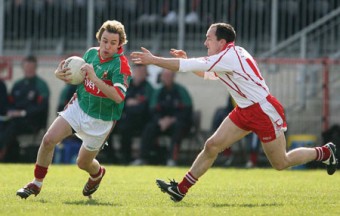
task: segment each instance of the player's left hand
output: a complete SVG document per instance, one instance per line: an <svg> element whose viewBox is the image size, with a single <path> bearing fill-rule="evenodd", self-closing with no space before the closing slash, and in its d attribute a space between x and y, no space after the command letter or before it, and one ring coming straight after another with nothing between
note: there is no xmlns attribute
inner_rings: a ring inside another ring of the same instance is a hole
<svg viewBox="0 0 340 216"><path fill-rule="evenodd" d="M186 59L188 58L187 53L183 50L179 50L172 48L171 50L170 48L170 53L173 57Z"/></svg>
<svg viewBox="0 0 340 216"><path fill-rule="evenodd" d="M134 64L142 64L144 65L153 64L153 60L155 57L149 50L143 47L141 47L142 52L132 52L130 55Z"/></svg>
<svg viewBox="0 0 340 216"><path fill-rule="evenodd" d="M81 70L85 72L86 76L86 78L92 81L96 78L97 78L96 74L94 70L93 65L89 64L85 63L87 64L84 64L81 68Z"/></svg>

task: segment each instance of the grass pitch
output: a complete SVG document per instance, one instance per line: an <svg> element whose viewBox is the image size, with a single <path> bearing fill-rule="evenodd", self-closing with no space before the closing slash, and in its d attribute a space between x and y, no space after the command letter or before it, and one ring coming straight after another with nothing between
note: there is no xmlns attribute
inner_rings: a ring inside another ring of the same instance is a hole
<svg viewBox="0 0 340 216"><path fill-rule="evenodd" d="M340 215L340 171L329 177L325 170L315 170L297 171L288 170L279 172L272 169L249 169L213 168L208 171L189 192L182 202L175 203L170 200L167 194L161 193L155 182L156 178L166 179L170 177L180 181L189 168L172 168L157 166L130 167L106 165L106 174L100 187L91 200L82 196L82 189L88 177L86 173L80 170L74 165L52 165L46 178L41 192L37 197L31 196L25 201L16 196L16 190L28 183L33 177L34 164L0 164L0 171L2 175L0 179L0 215L32 215L36 216L43 215L97 215L163 215L242 215L323 215Z"/></svg>

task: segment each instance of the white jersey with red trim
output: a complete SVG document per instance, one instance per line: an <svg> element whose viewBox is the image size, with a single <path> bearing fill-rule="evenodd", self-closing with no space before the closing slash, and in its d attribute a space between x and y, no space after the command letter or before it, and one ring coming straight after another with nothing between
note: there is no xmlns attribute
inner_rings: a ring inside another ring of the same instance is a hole
<svg viewBox="0 0 340 216"><path fill-rule="evenodd" d="M223 51L215 55L200 58L180 59L180 64L179 71L184 72L192 72L205 71L204 76L205 79L214 80L220 80L226 87L239 107L244 108L256 103L263 101L270 93L265 81L262 77L260 72L254 59L244 48L234 45L234 43L229 43Z"/></svg>

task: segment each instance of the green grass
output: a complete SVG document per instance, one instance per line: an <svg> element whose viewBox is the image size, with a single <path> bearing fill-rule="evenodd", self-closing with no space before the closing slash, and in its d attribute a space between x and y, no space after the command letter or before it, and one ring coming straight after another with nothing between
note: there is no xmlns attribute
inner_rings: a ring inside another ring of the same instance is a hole
<svg viewBox="0 0 340 216"><path fill-rule="evenodd" d="M203 215L286 215L294 216L299 215L340 215L340 174L336 173L332 176L328 176L325 170L296 171L288 170L279 172L272 169L233 169L213 168L208 171L189 192L181 203L173 203L166 194L160 192L155 183L156 178L174 178L180 181L189 168L171 168L158 166L130 167L106 165L107 172L100 187L91 201L82 195L82 188L88 176L74 165L52 165L46 178L41 193L36 197L30 197L26 200L18 198L15 194L18 189L33 179L34 164L0 164L0 215L32 215L36 216L43 215L143 215L188 215L192 216Z"/></svg>

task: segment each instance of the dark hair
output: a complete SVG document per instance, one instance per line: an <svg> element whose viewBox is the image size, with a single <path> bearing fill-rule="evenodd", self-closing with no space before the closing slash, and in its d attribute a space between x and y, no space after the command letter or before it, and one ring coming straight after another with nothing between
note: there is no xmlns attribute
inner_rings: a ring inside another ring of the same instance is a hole
<svg viewBox="0 0 340 216"><path fill-rule="evenodd" d="M31 62L37 64L37 58L35 56L31 55L27 56L23 59L23 62Z"/></svg>
<svg viewBox="0 0 340 216"><path fill-rule="evenodd" d="M232 25L225 23L215 23L210 26L210 28L212 27L216 27L216 32L215 34L217 38L217 40L225 39L227 43L235 41L236 37L236 33Z"/></svg>

